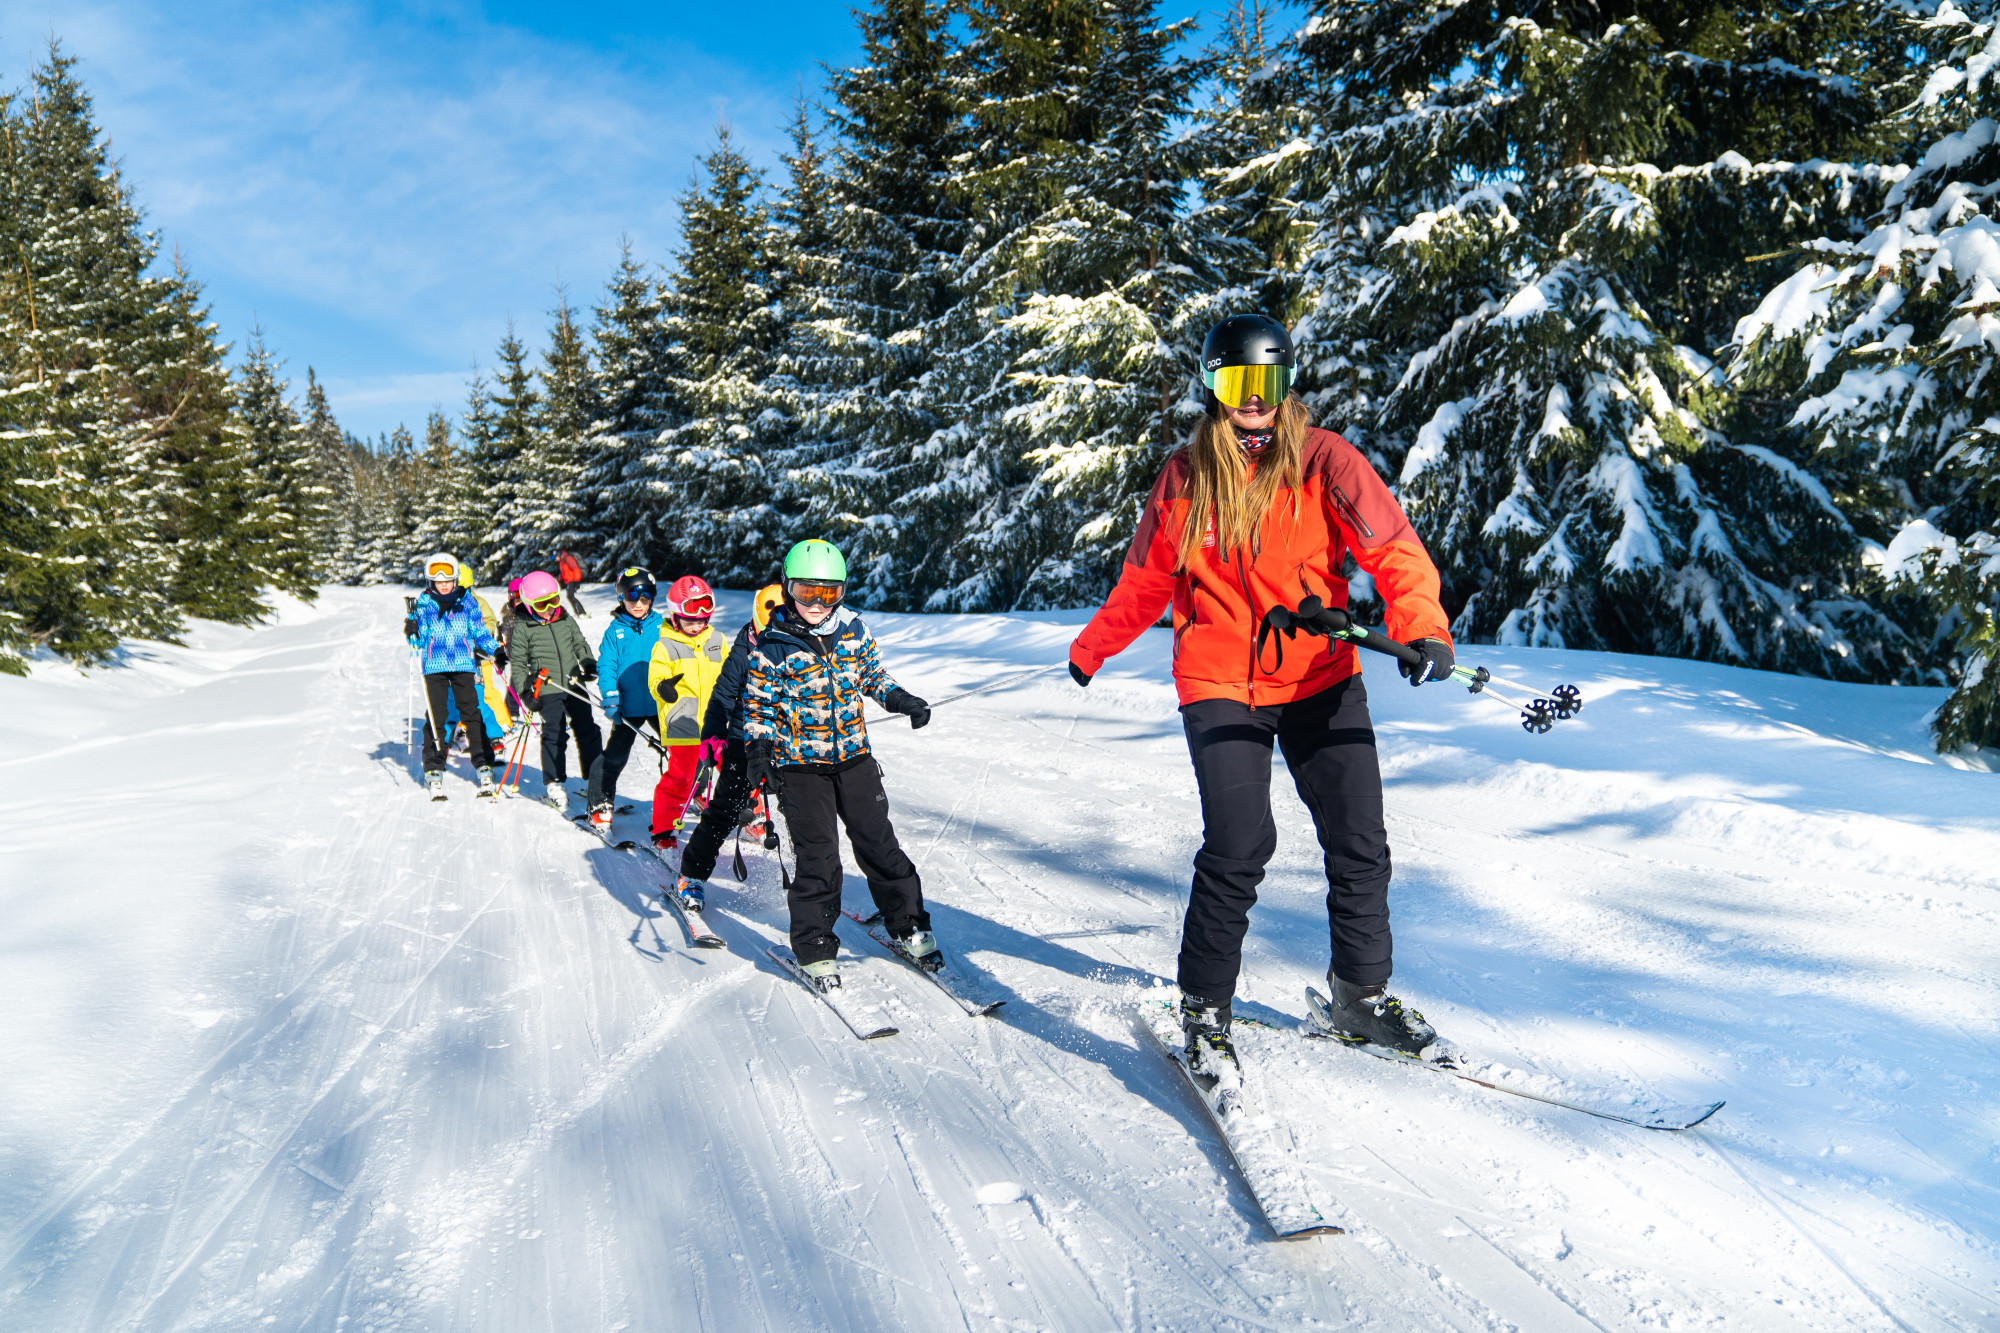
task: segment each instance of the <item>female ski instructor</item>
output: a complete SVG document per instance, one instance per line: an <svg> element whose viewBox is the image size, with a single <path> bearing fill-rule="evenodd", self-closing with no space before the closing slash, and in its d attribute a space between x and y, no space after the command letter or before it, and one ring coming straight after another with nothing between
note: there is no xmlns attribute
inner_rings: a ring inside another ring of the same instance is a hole
<svg viewBox="0 0 2000 1333"><path fill-rule="evenodd" d="M1188 444L1168 458L1147 501L1116 587L1070 647L1069 671L1081 686L1172 606L1174 675L1205 824L1185 917L1177 971L1190 1065L1207 1073L1235 1060L1228 1030L1249 912L1277 841L1270 800L1273 743L1281 748L1324 851L1331 936L1330 984L1336 1029L1344 1038L1417 1053L1436 1037L1429 1024L1386 992L1392 964L1387 888L1392 874L1375 740L1354 646L1309 636L1258 641L1266 612L1315 594L1329 608L1347 605L1346 556L1370 574L1387 605L1387 633L1420 649L1423 663L1401 668L1413 685L1448 676L1454 660L1438 573L1400 507L1368 462L1339 435L1312 427L1309 410L1290 389L1296 357L1287 329L1267 316L1247 314L1228 318L1207 333L1202 356L1208 408Z"/></svg>

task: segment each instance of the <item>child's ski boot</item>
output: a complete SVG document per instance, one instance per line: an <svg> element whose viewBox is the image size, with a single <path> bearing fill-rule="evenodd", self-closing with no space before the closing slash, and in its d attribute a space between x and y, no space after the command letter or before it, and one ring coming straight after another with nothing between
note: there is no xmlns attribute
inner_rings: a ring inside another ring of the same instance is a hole
<svg viewBox="0 0 2000 1333"><path fill-rule="evenodd" d="M546 784L543 799L545 803L549 805L560 813L567 813L569 793L563 784Z"/></svg>
<svg viewBox="0 0 2000 1333"><path fill-rule="evenodd" d="M801 969L814 986L823 993L840 988L841 980L835 960L822 960L802 965Z"/></svg>
<svg viewBox="0 0 2000 1333"><path fill-rule="evenodd" d="M677 894L680 905L686 912L700 913L705 905L705 883L700 880L694 880L683 876L677 880Z"/></svg>
<svg viewBox="0 0 2000 1333"><path fill-rule="evenodd" d="M438 770L426 773L425 781L426 787L433 801L443 801L447 799L444 789L444 774Z"/></svg>
<svg viewBox="0 0 2000 1333"><path fill-rule="evenodd" d="M476 793L477 797L492 798L497 797L498 789L496 785L492 768L488 766L483 766L477 769L477 780L478 788Z"/></svg>
<svg viewBox="0 0 2000 1333"><path fill-rule="evenodd" d="M936 941L934 933L928 930L917 930L904 937L893 937L896 944L916 966L933 975L941 971L944 965L944 957Z"/></svg>
<svg viewBox="0 0 2000 1333"><path fill-rule="evenodd" d="M589 823L592 830L603 836L610 836L615 806L614 802L607 800L591 807L589 814Z"/></svg>

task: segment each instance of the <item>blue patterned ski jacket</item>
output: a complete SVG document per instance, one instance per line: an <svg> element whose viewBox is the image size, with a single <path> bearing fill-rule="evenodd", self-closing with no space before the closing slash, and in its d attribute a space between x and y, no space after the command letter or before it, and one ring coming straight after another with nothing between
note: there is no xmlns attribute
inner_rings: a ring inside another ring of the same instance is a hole
<svg viewBox="0 0 2000 1333"><path fill-rule="evenodd" d="M477 671L477 653L494 654L499 644L486 625L477 600L463 589L457 589L443 600L449 605L441 605L434 589L427 589L416 598L415 615L417 626L416 644L420 650L423 674Z"/></svg>
<svg viewBox="0 0 2000 1333"><path fill-rule="evenodd" d="M774 742L773 763L782 766L837 766L870 753L862 712L869 696L879 701L897 688L880 663L877 645L857 613L843 606L813 631L786 612L774 617L750 649L750 667L744 683L741 711L745 737L752 742L767 738Z"/></svg>

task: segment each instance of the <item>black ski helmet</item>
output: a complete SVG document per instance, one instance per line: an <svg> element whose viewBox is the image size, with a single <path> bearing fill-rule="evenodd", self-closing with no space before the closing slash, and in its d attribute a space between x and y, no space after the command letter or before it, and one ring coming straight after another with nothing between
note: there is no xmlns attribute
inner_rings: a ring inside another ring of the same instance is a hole
<svg viewBox="0 0 2000 1333"><path fill-rule="evenodd" d="M635 600L635 592L638 598L651 600L656 596L657 588L656 581L651 572L643 567L631 566L623 569L616 581L615 586L621 600Z"/></svg>
<svg viewBox="0 0 2000 1333"><path fill-rule="evenodd" d="M1296 367L1294 347L1289 333L1281 323L1262 314L1239 314L1231 316L1214 326L1205 337L1202 352L1202 370L1207 373L1226 366L1257 365L1279 365L1289 368Z"/></svg>

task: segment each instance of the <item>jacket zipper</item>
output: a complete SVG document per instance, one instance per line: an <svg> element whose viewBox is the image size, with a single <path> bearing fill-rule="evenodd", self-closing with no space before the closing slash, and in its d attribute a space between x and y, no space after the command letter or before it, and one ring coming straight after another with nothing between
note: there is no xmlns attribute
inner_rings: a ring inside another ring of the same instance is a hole
<svg viewBox="0 0 2000 1333"><path fill-rule="evenodd" d="M1261 622L1255 611L1255 603L1248 583L1247 568L1242 559L1243 552L1241 546L1237 550L1237 562L1239 583L1245 598L1246 605L1250 611L1252 628L1249 638L1249 666L1246 678L1246 690L1251 696L1246 702L1250 708L1255 708L1254 693L1256 666L1256 633L1255 626Z"/></svg>

